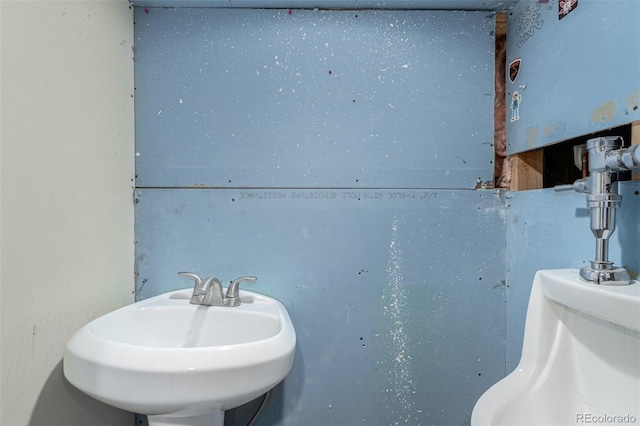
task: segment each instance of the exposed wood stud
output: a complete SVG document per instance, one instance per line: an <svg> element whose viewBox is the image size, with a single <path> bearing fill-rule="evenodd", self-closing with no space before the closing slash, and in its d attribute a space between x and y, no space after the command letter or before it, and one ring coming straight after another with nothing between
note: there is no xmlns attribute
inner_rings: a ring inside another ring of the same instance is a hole
<svg viewBox="0 0 640 426"><path fill-rule="evenodd" d="M511 190L515 191L535 189L539 189L543 187L543 149L530 151L512 155L511 158L512 171L511 182Z"/></svg>
<svg viewBox="0 0 640 426"><path fill-rule="evenodd" d="M502 12L498 12L500 13L496 13L496 37L501 37L506 36L507 26L506 17L506 13Z"/></svg>
<svg viewBox="0 0 640 426"><path fill-rule="evenodd" d="M632 127L631 130L631 144L640 144L640 121L636 121L631 124Z"/></svg>

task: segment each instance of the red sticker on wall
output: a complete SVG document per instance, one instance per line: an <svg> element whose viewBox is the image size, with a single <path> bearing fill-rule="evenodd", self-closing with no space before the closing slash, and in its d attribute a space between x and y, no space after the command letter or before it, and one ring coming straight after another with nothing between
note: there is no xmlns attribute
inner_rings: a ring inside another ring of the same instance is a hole
<svg viewBox="0 0 640 426"><path fill-rule="evenodd" d="M578 7L578 0L560 0L558 3L558 7L559 19L562 19Z"/></svg>
<svg viewBox="0 0 640 426"><path fill-rule="evenodd" d="M519 73L520 66L521 62L521 58L517 58L510 62L509 67L509 79L511 83L514 83Z"/></svg>

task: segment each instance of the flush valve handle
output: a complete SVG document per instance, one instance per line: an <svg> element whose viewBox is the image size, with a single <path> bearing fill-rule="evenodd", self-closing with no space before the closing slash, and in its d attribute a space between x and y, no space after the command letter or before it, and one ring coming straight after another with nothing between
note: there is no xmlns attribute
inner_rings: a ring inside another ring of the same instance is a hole
<svg viewBox="0 0 640 426"><path fill-rule="evenodd" d="M584 193L588 192L587 183L587 178L577 179L573 184L555 185L553 189L557 192L573 190L579 193Z"/></svg>

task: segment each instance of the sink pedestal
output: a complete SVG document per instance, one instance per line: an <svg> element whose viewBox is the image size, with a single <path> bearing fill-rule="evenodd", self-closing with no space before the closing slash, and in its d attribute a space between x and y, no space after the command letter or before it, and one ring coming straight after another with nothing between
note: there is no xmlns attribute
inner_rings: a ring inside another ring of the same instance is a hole
<svg viewBox="0 0 640 426"><path fill-rule="evenodd" d="M215 412L199 416L187 417L176 417L158 416L148 415L148 422L149 426L224 426L224 410Z"/></svg>

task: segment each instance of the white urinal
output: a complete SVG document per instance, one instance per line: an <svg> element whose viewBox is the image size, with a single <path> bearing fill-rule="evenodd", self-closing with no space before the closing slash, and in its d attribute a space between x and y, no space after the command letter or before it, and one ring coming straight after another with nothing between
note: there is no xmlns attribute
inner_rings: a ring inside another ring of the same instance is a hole
<svg viewBox="0 0 640 426"><path fill-rule="evenodd" d="M538 271L534 280L527 312L522 357L515 371L486 391L475 405L471 420L471 426L498 425L546 425L615 424L640 424L640 286L638 282L625 286L605 286L585 282L580 279L578 270L564 269Z"/></svg>

